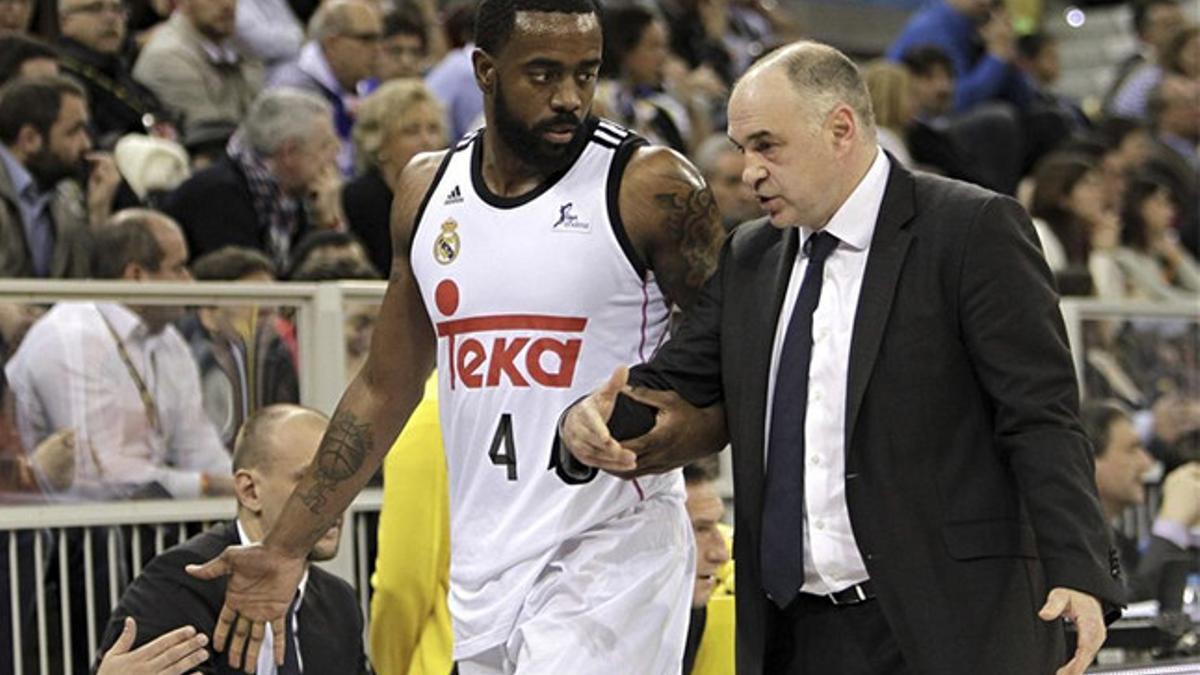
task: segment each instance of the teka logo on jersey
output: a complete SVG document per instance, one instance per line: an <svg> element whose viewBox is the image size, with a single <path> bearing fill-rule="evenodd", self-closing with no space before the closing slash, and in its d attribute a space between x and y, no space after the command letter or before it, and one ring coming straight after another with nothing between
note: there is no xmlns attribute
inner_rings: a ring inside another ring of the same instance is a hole
<svg viewBox="0 0 1200 675"><path fill-rule="evenodd" d="M582 336L588 318L525 314L499 314L447 319L436 323L437 337L447 337L449 353L449 373L451 390L459 383L469 389L491 388L500 386L527 387L538 385L550 388L569 388L572 384L582 345ZM453 317L459 307L460 295L457 283L445 278L436 287L435 300L438 311L444 316ZM477 333L510 333L486 338L471 337ZM562 334L575 334L579 337L567 337Z"/></svg>

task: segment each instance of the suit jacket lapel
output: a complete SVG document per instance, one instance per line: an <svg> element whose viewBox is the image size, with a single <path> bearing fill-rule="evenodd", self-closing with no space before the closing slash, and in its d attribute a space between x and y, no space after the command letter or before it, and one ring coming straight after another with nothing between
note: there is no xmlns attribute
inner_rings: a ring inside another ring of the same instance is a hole
<svg viewBox="0 0 1200 675"><path fill-rule="evenodd" d="M891 309L898 280L913 234L907 226L915 214L914 193L915 186L912 174L892 157L890 174L872 241L860 293L851 342L848 377L845 440L845 445L848 461L852 446L853 432Z"/></svg>

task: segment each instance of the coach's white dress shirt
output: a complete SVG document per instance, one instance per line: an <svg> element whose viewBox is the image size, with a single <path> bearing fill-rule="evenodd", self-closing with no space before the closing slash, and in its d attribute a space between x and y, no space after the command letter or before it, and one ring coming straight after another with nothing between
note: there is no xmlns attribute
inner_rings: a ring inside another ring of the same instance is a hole
<svg viewBox="0 0 1200 675"><path fill-rule="evenodd" d="M890 171L890 162L885 153L877 150L876 158L861 181L823 230L837 237L840 243L826 261L819 303L813 315L813 335L805 425L804 510L804 581L801 591L814 594L830 594L844 589L869 578L854 537L845 498L845 454L847 389L850 348L856 312L870 245ZM776 370L788 326L808 262L803 245L814 230L801 226L801 239L777 325L769 372L765 438L769 438Z"/></svg>

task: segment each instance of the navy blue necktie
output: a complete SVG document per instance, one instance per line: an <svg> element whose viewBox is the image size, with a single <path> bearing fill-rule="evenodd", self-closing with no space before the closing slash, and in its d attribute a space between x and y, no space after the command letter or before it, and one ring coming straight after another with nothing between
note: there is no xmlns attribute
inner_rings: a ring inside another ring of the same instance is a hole
<svg viewBox="0 0 1200 675"><path fill-rule="evenodd" d="M787 329L777 366L768 445L768 464L763 513L763 529L760 549L763 587L772 601L782 608L788 606L798 593L804 579L803 560L802 517L804 506L804 485L805 425L812 340L813 313L819 304L825 260L837 246L838 238L818 231L804 243L808 261L800 289Z"/></svg>
<svg viewBox="0 0 1200 675"><path fill-rule="evenodd" d="M284 664L277 669L278 675L301 675L296 637L294 633L294 623L299 607L300 597L298 592L291 605L285 619L285 655Z"/></svg>

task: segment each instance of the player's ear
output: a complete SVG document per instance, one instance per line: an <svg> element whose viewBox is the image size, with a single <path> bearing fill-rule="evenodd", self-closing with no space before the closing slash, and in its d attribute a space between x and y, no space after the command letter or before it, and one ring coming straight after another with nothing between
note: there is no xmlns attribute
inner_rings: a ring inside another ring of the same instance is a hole
<svg viewBox="0 0 1200 675"><path fill-rule="evenodd" d="M489 94L494 92L495 82L498 75L494 61L491 55L481 49L477 48L472 52L472 62L475 76L478 85L482 91Z"/></svg>

